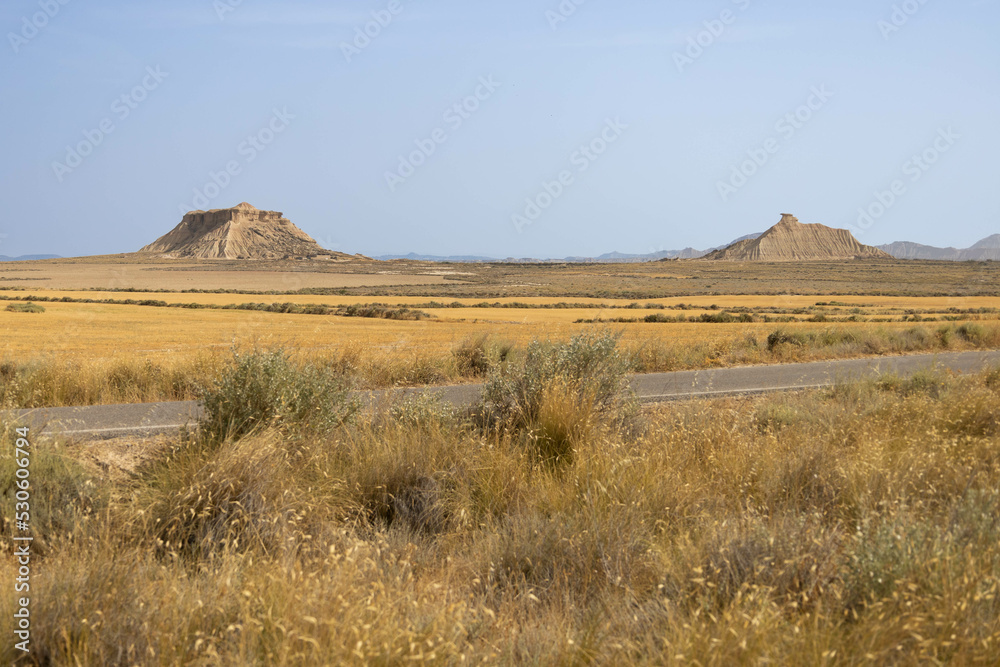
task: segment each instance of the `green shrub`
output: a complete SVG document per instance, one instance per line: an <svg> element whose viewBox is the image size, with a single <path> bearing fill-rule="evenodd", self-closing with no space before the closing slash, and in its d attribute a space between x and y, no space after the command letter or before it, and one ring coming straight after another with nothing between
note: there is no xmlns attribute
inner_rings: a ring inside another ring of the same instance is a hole
<svg viewBox="0 0 1000 667"><path fill-rule="evenodd" d="M564 345L534 341L528 345L523 363L513 367L509 364L493 369L484 387L483 412L488 424L504 429L525 432L540 455L546 459L561 459L570 457L573 442L598 420L622 420L629 412L631 402L627 374L632 369L628 358L617 349L619 336L608 332L580 334Z"/></svg>
<svg viewBox="0 0 1000 667"><path fill-rule="evenodd" d="M14 303L10 304L6 307L6 311L10 312L31 313L45 313L45 307L29 302L24 303Z"/></svg>
<svg viewBox="0 0 1000 667"><path fill-rule="evenodd" d="M352 397L346 379L328 369L310 365L299 368L294 367L283 350L254 350L244 353L234 350L232 358L214 384L203 391L205 414L201 423L202 432L211 441L220 442L228 437L238 438L256 430L271 426L294 431L325 431L346 421L357 411L358 405Z"/></svg>
<svg viewBox="0 0 1000 667"><path fill-rule="evenodd" d="M655 314L650 314L644 317L642 321L646 323L668 323L677 322L679 318L659 313L653 313Z"/></svg>
<svg viewBox="0 0 1000 667"><path fill-rule="evenodd" d="M603 408L610 409L619 405L627 385L627 374L630 370L630 363L617 347L620 336L606 332L595 334L586 333L573 337L569 343L555 344L532 341L526 351L524 361L516 367L507 366L495 369L488 377L484 390L484 403L489 413L505 422L531 422L538 417L542 396L547 386L556 380L572 383L580 393L592 391L598 404Z"/></svg>
<svg viewBox="0 0 1000 667"><path fill-rule="evenodd" d="M355 317L398 320L420 320L430 318L429 314L423 311L401 307L395 308L379 304L366 304L346 306L336 310L335 315L345 317Z"/></svg>
<svg viewBox="0 0 1000 667"><path fill-rule="evenodd" d="M987 337L986 331L982 325L974 323L964 323L957 328L957 334L963 339L975 345L979 345L983 343Z"/></svg>
<svg viewBox="0 0 1000 667"><path fill-rule="evenodd" d="M729 323L736 322L737 318L730 313L725 311L718 313L703 313L696 321L707 323Z"/></svg>

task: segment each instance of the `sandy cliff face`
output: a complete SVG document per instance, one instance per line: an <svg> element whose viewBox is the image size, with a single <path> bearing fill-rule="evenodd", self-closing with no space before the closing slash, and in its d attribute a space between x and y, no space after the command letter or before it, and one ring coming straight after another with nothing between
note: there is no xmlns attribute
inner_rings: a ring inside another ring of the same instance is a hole
<svg viewBox="0 0 1000 667"><path fill-rule="evenodd" d="M876 259L891 259L890 255L876 248L859 243L848 230L831 228L820 224L802 224L792 214L783 214L781 221L758 238L746 239L706 255L705 259L731 261L790 261Z"/></svg>
<svg viewBox="0 0 1000 667"><path fill-rule="evenodd" d="M139 251L176 257L210 259L280 259L288 257L318 257L335 255L319 246L316 241L277 212L259 210L247 203L242 203L234 208L206 211L194 211L185 215L181 223L170 232Z"/></svg>

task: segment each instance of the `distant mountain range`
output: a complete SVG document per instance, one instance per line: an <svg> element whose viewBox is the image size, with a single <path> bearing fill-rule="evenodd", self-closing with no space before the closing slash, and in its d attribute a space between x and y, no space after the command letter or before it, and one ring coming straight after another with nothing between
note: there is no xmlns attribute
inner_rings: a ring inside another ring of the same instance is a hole
<svg viewBox="0 0 1000 667"><path fill-rule="evenodd" d="M469 255L447 256L423 255L412 253L405 255L384 255L373 257L378 260L403 260L437 262L472 263L502 262L509 263L637 263L670 259L698 259L741 242L758 239L764 232L742 236L728 244L703 250L688 248L681 250L667 250L644 254L633 254L613 252L593 257L537 258L503 258ZM898 259L961 261L1000 261L1000 234L994 234L966 249L942 248L909 242L898 242L874 247Z"/></svg>
<svg viewBox="0 0 1000 667"><path fill-rule="evenodd" d="M1000 260L1000 234L994 234L965 249L957 249L952 247L942 248L909 242L897 242L877 247L898 259L966 261Z"/></svg>
<svg viewBox="0 0 1000 667"><path fill-rule="evenodd" d="M509 257L504 259L494 257L473 255L441 256L412 253L405 255L382 255L373 258L379 260L403 260L437 262L468 263L504 262L511 263L637 263L667 259L697 259L740 242L759 238L764 232L743 236L725 245L702 250L687 248L680 250L667 250L644 254L633 254L613 252L593 257L569 257L558 259L516 258ZM875 247L898 259L960 261L1000 261L1000 234L994 234L985 238L968 248L960 249L951 247L943 248L911 242L896 242ZM0 262L60 259L59 255L38 254L13 257L0 255Z"/></svg>
<svg viewBox="0 0 1000 667"><path fill-rule="evenodd" d="M49 259L56 259L61 258L61 256L55 255L26 255L15 257L0 255L0 262L21 261L25 261Z"/></svg>
<svg viewBox="0 0 1000 667"><path fill-rule="evenodd" d="M504 259L484 256L445 256L423 255L412 253L405 255L381 255L373 258L384 261L393 260L401 260L466 263L489 262L524 263L637 263L667 259L698 259L709 253L728 246L718 246L703 251L688 247L682 250L667 250L644 254L631 254L616 252L607 253L594 257L586 257L574 256L562 258L517 258L509 257ZM762 232L741 237L731 243L759 237Z"/></svg>
<svg viewBox="0 0 1000 667"><path fill-rule="evenodd" d="M469 255L443 256L429 255L423 255L415 253L411 253L404 255L383 255L375 256L372 258L380 261L401 260L439 262L468 263L487 262L485 263L501 261L498 258L492 257Z"/></svg>

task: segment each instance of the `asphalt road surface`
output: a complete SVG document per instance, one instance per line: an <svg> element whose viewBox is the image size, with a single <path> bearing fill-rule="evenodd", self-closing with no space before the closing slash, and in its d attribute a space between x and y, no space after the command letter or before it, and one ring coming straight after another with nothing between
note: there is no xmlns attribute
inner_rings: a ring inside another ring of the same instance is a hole
<svg viewBox="0 0 1000 667"><path fill-rule="evenodd" d="M649 403L698 398L798 390L832 385L836 383L875 377L884 374L910 375L918 371L936 367L959 373L975 372L994 364L1000 364L1000 351L973 351L969 352L843 360L638 375L631 378L631 385L640 401ZM3 417L31 427L35 434L57 434L78 439L96 439L127 436L139 436L175 432L186 425L195 425L201 414L201 406L195 402L167 402L161 403L19 410L4 413ZM429 393L438 395L444 400L459 406L473 405L480 396L482 385L455 386L359 392L359 397L371 407L409 395Z"/></svg>

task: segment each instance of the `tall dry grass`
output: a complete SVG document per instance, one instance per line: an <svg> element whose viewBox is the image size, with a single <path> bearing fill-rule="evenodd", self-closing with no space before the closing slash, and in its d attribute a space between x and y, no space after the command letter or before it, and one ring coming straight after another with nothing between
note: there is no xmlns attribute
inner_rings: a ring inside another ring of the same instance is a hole
<svg viewBox="0 0 1000 667"><path fill-rule="evenodd" d="M33 481L45 548L33 560L32 653L21 657L8 641L0 650L9 663L57 665L512 663L547 664L995 664L1000 645L1000 375L1000 369L964 379L926 372L794 394L675 403L623 420L614 400L604 410L574 410L589 404L564 372L544 375L534 420L504 430L418 398L366 419L309 432L275 428L217 441L181 436L133 476L108 478L83 464L79 446L37 444ZM568 455L555 465L530 447L527 434L551 417L570 430ZM13 463L8 433L0 459L3 517L10 517ZM567 352L571 369L597 349L615 355L594 339ZM4 615L15 605L11 586L0 592ZM9 551L0 562L6 582L14 578ZM506 379L524 382L527 367L514 365ZM596 377L598 384L614 380L614 366Z"/></svg>
<svg viewBox="0 0 1000 667"><path fill-rule="evenodd" d="M806 330L776 328L765 337L750 333L730 338L696 343L673 341L667 335L621 344L619 348L631 372L640 373L929 352L1000 348L1000 324L985 322L922 324L903 329L835 326ZM31 360L0 360L0 408L25 408L185 400L196 400L204 388L217 380L231 357L225 352L192 357L144 359L127 358L96 362L68 361L47 356ZM352 386L361 390L480 382L494 369L509 363L520 364L530 355L530 347L515 347L512 343L487 334L460 340L446 356L407 349L379 350L348 342L334 352L289 351L289 363L297 369L320 368L340 375Z"/></svg>

